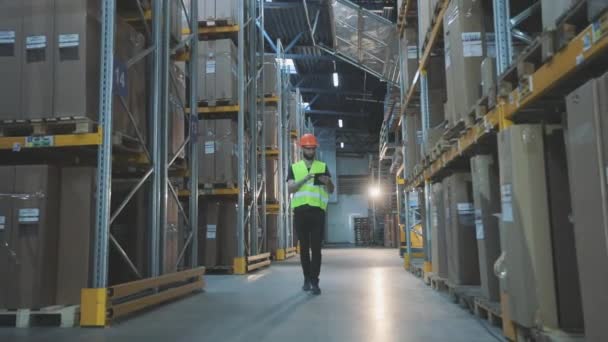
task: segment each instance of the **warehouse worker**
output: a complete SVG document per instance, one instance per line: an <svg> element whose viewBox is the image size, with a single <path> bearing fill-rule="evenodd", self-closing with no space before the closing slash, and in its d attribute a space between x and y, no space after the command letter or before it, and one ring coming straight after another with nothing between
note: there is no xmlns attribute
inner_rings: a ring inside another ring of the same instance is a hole
<svg viewBox="0 0 608 342"><path fill-rule="evenodd" d="M317 140L313 134L304 134L299 141L303 151L303 160L290 166L288 177L288 192L294 194L292 200L292 207L294 211L294 223L301 249L300 255L304 278L303 291L311 291L316 295L322 294L319 285L319 277L321 265L321 245L324 233L325 217L329 196L334 190L334 185L331 180L331 176L325 163L315 160L316 150L318 146ZM312 250L312 261L311 259L310 250Z"/></svg>

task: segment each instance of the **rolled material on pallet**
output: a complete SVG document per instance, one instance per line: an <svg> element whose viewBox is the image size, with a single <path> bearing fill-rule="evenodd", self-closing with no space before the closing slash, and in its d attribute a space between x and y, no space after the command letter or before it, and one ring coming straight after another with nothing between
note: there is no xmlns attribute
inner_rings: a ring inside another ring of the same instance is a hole
<svg viewBox="0 0 608 342"><path fill-rule="evenodd" d="M588 341L603 341L608 335L608 327L605 320L605 309L608 305L608 270L605 266L608 262L608 245L606 237L608 233L608 220L604 209L608 205L603 191L606 187L606 178L603 174L606 164L606 140L608 128L605 121L605 114L608 110L608 74L596 80L592 80L570 94L567 98L568 128L566 134L566 140L574 230L576 247L576 258L578 263L584 318L585 334ZM592 121L600 124L591 125Z"/></svg>
<svg viewBox="0 0 608 342"><path fill-rule="evenodd" d="M474 210L473 199L471 195L471 173L455 173L444 179L443 186L445 208L446 214L445 213L447 236L448 272L448 280L450 284L455 286L462 285L480 285L479 264L474 219Z"/></svg>
<svg viewBox="0 0 608 342"><path fill-rule="evenodd" d="M553 258L545 166L543 127L539 125L515 125L498 133L498 142L501 194L501 248L505 255L504 266L506 273L501 282L503 289L509 296L509 309L512 320L521 326L531 328L540 320L545 327L555 329L559 326L558 321Z"/></svg>
<svg viewBox="0 0 608 342"><path fill-rule="evenodd" d="M492 155L478 155L471 158L471 168L473 184L473 193L475 209L475 222L476 236L478 248L480 278L482 293L486 299L492 302L500 302L499 281L497 277L494 273L494 264L500 255L500 241L499 220L496 214L500 212L500 188L497 162Z"/></svg>
<svg viewBox="0 0 608 342"><path fill-rule="evenodd" d="M443 187L443 183L437 183L432 185L432 210L431 214L432 232L432 241L431 245L432 253L432 263L433 273L444 279L448 279L448 265L446 227Z"/></svg>

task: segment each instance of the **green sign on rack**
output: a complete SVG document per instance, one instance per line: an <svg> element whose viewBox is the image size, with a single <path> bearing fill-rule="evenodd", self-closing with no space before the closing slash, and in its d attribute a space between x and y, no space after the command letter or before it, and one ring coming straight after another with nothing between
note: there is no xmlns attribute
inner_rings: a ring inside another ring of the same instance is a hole
<svg viewBox="0 0 608 342"><path fill-rule="evenodd" d="M54 137L52 136L30 136L26 138L25 147L27 148L31 148L50 147L54 146Z"/></svg>

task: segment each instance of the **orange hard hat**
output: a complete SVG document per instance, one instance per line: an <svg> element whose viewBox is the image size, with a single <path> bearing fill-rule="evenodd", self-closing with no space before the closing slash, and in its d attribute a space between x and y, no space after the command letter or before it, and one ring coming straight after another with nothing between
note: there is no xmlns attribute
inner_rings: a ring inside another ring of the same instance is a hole
<svg viewBox="0 0 608 342"><path fill-rule="evenodd" d="M318 143L316 137L313 135L309 133L307 133L302 136L300 140L300 146L303 147L314 147L314 148L318 147Z"/></svg>

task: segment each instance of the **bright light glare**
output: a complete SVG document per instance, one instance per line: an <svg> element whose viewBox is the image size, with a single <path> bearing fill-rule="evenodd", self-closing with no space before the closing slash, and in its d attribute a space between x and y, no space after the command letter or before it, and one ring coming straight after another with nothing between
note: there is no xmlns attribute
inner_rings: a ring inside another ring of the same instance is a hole
<svg viewBox="0 0 608 342"><path fill-rule="evenodd" d="M344 142L341 142L340 145L340 146L343 150L344 146Z"/></svg>
<svg viewBox="0 0 608 342"><path fill-rule="evenodd" d="M337 72L334 72L333 75L333 83L334 87L338 87L339 85L339 77Z"/></svg>
<svg viewBox="0 0 608 342"><path fill-rule="evenodd" d="M376 198L380 196L380 190L378 186L370 186L369 190L369 194L372 198Z"/></svg>
<svg viewBox="0 0 608 342"><path fill-rule="evenodd" d="M279 64L281 68L287 71L291 74L297 74L297 69L296 71L295 65L293 59L287 58L289 59L286 59L276 58L276 60Z"/></svg>
<svg viewBox="0 0 608 342"><path fill-rule="evenodd" d="M344 120L340 119L339 118L338 123L339 128L342 128L343 126L343 121Z"/></svg>

